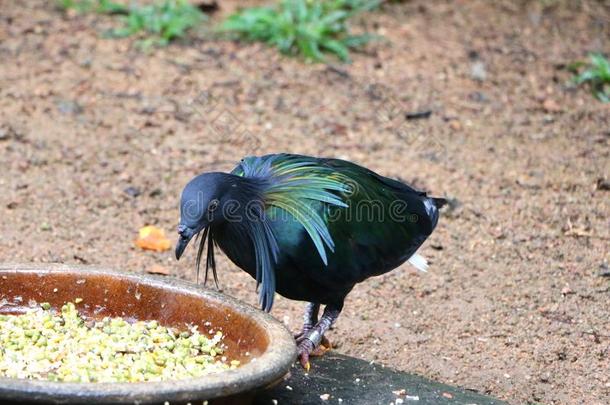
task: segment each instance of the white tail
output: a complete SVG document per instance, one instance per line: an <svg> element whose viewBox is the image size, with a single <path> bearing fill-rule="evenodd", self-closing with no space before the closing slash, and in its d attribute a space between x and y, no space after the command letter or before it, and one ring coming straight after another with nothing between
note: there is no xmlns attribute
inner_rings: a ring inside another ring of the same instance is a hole
<svg viewBox="0 0 610 405"><path fill-rule="evenodd" d="M427 272L428 267L428 263L426 259L422 256L417 253L414 253L407 261L417 269L423 272Z"/></svg>

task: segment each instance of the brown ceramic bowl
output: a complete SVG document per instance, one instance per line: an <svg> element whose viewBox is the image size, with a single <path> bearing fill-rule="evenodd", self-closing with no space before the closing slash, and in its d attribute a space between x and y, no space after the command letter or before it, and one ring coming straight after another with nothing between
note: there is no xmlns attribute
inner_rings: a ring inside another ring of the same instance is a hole
<svg viewBox="0 0 610 405"><path fill-rule="evenodd" d="M200 325L200 330L208 330L203 325L205 321L212 322L212 327L224 331L227 357L241 361L242 365L238 368L195 379L144 383L67 383L20 379L0 378L0 403L123 403L140 404L168 402L172 404L208 400L212 403L247 403L253 396L253 392L277 382L287 373L296 356L296 348L292 336L280 323L267 314L227 296L180 280L73 265L45 265L0 264L0 313L20 313L39 302L48 302L56 309L80 296L83 300L78 309L88 317L120 316L132 320L158 320L162 325L183 328L188 324Z"/></svg>

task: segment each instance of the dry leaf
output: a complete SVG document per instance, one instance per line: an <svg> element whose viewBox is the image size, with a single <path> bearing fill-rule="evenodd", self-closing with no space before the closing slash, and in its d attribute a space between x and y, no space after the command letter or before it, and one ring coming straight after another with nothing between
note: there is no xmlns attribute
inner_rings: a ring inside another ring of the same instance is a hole
<svg viewBox="0 0 610 405"><path fill-rule="evenodd" d="M157 227L153 226L145 226L139 230L139 237L135 242L136 246L146 250L151 250L161 252L169 250L171 246L170 240L165 236L165 232L161 229Z"/></svg>
<svg viewBox="0 0 610 405"><path fill-rule="evenodd" d="M551 113L556 112L560 112L561 108L559 104L553 99L548 98L544 100L543 105L543 109L547 112Z"/></svg>
<svg viewBox="0 0 610 405"><path fill-rule="evenodd" d="M153 265L149 268L147 269L147 273L151 274L168 275L170 274L170 272L167 268L160 265L154 264L156 265Z"/></svg>

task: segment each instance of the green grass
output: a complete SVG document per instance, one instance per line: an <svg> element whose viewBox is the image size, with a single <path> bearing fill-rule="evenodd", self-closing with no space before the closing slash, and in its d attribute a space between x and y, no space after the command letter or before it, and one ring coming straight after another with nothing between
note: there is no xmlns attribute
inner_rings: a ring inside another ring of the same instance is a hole
<svg viewBox="0 0 610 405"><path fill-rule="evenodd" d="M90 12L94 12L110 14L127 14L128 8L121 4L115 3L109 0L58 0L59 7L64 10L74 10L80 13Z"/></svg>
<svg viewBox="0 0 610 405"><path fill-rule="evenodd" d="M122 37L136 35L146 36L150 37L141 41L141 45L146 48L151 45L166 45L171 41L184 36L186 32L193 28L207 17L196 7L190 4L185 0L164 0L163 2L142 6L132 6L127 14L124 18L124 27L114 30L111 35Z"/></svg>
<svg viewBox="0 0 610 405"><path fill-rule="evenodd" d="M128 7L114 3L109 0L60 0L60 6L64 9L73 9L79 12L95 12L113 14L122 14L123 26L110 31L108 35L112 37L118 37L137 36L141 38L138 43L144 50L153 46L163 46L174 40L185 36L188 31L197 25L207 17L196 7L192 5L186 0L165 0L146 5L139 5L134 3Z"/></svg>
<svg viewBox="0 0 610 405"><path fill-rule="evenodd" d="M573 78L573 82L578 85L587 84L596 98L605 103L610 102L610 63L607 58L600 54L590 54L590 63L581 62L573 63L570 67L576 74ZM583 67L586 67L585 71L579 72Z"/></svg>
<svg viewBox="0 0 610 405"><path fill-rule="evenodd" d="M278 48L282 53L295 56L300 55L310 61L326 61L325 53L331 54L346 62L350 60L350 49L361 47L372 39L372 35L353 35L349 33L348 20L358 13L371 10L379 6L381 0L283 0L278 4L274 6L247 8L232 15L221 24L220 31L235 34L239 38L251 41L261 41Z"/></svg>

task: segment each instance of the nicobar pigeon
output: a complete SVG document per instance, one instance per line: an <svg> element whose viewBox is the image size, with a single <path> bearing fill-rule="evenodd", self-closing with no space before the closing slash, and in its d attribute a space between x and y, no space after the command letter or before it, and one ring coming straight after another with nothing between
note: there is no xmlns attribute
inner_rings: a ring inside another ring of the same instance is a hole
<svg viewBox="0 0 610 405"><path fill-rule="evenodd" d="M260 157L245 157L230 173L212 172L199 175L187 184L181 196L181 218L178 228L179 238L175 253L178 260L191 239L196 235L200 236L196 262L198 275L204 248L207 244L205 280L210 268L217 283L214 248L219 247L232 262L255 279L262 308L266 311L271 310L276 292L287 298L309 302L305 312L303 328L295 337L301 364L309 370L309 357L328 346L325 334L340 314L346 297L355 285L371 277L386 273L408 261L420 270L426 271L427 261L416 252L437 225L440 209L447 201L441 198L432 198L399 181L384 177L366 168L344 160L289 154L273 154ZM322 316L318 318L321 304L325 306Z"/></svg>

